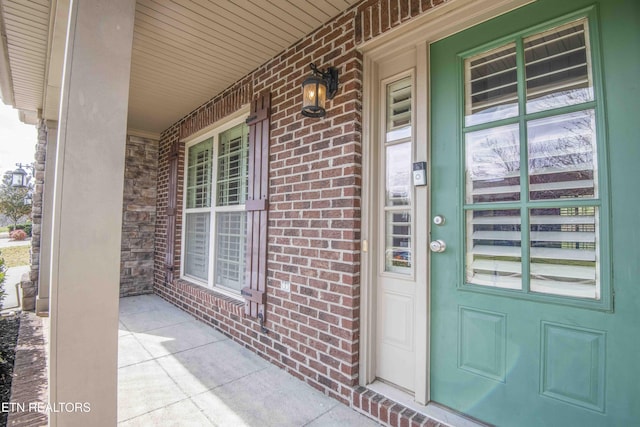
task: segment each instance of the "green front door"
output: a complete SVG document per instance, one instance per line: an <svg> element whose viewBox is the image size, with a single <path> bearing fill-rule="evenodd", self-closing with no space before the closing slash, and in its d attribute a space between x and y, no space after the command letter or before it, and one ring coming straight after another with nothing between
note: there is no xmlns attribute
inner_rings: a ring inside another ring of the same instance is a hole
<svg viewBox="0 0 640 427"><path fill-rule="evenodd" d="M446 219L431 225L431 240L445 242L446 250L431 252L431 346L430 387L432 400L483 421L502 426L640 426L640 199L638 122L640 117L640 4L634 0L612 0L596 3L579 0L541 0L433 44L430 51L431 91L431 212Z"/></svg>

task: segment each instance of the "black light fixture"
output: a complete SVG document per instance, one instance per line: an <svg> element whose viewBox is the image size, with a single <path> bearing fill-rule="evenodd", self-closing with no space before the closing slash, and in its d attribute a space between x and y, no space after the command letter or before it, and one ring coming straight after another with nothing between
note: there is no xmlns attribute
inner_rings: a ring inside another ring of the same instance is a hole
<svg viewBox="0 0 640 427"><path fill-rule="evenodd" d="M330 67L325 70L319 70L313 62L310 66L313 73L302 82L303 94L303 104L301 114L307 117L323 117L326 113L325 104L327 99L333 99L338 89L338 69L334 67Z"/></svg>
<svg viewBox="0 0 640 427"><path fill-rule="evenodd" d="M31 205L33 201L33 199L31 194L30 192L25 196L23 201L25 205Z"/></svg>
<svg viewBox="0 0 640 427"><path fill-rule="evenodd" d="M26 182L27 173L22 167L27 165L24 165L20 163L17 164L18 168L12 172L12 181L11 186L14 187L22 187L26 186Z"/></svg>

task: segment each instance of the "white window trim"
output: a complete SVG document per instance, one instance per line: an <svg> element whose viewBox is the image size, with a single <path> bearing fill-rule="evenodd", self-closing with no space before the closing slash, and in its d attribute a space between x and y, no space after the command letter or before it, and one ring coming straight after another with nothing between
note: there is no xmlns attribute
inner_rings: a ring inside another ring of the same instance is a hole
<svg viewBox="0 0 640 427"><path fill-rule="evenodd" d="M249 114L249 105L246 105L231 115L213 124L184 140L185 144L185 157L183 175L182 223L180 269L180 278L191 283L202 286L238 300L243 300L239 292L234 290L215 284L215 268L216 250L215 239L217 227L216 220L216 182L218 165L217 161L219 148L218 139L219 135L227 130L245 122ZM206 208L192 208L187 210L187 194L188 162L189 148L212 137L213 139L212 184L211 206ZM185 227L187 213L197 213L206 212L210 213L209 238L209 262L207 276L207 281L185 274L185 260L186 238ZM245 204L225 207L220 211L229 212L245 211Z"/></svg>

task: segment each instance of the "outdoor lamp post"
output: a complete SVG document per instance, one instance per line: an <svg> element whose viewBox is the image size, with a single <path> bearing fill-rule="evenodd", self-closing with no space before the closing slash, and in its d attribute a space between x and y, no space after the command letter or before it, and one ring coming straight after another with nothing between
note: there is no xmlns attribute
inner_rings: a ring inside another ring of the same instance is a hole
<svg viewBox="0 0 640 427"><path fill-rule="evenodd" d="M309 66L312 70L312 74L304 80L302 84L303 92L303 104L301 114L307 117L323 117L326 113L325 104L327 99L333 99L338 89L338 69L334 67L329 67L326 71L320 70L313 63Z"/></svg>

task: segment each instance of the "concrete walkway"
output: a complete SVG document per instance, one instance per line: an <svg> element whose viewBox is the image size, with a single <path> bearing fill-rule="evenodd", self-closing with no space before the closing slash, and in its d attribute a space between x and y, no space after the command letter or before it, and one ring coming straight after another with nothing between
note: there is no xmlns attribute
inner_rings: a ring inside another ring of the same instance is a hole
<svg viewBox="0 0 640 427"><path fill-rule="evenodd" d="M378 424L323 394L267 362L248 350L155 295L124 298L120 300L119 372L118 379L118 426L311 426L374 426Z"/></svg>
<svg viewBox="0 0 640 427"><path fill-rule="evenodd" d="M22 275L30 271L30 266L26 265L27 266L20 266L7 269L5 278L4 289L6 294L2 306L2 314L6 314L19 309L20 307L20 301L18 291L16 285L20 283ZM5 237L0 237L0 258L1 256L2 248L20 246L27 246L31 244L31 240L27 239L22 241L9 240L8 235Z"/></svg>
<svg viewBox="0 0 640 427"><path fill-rule="evenodd" d="M20 266L8 268L5 277L5 283L2 285L5 292L5 296L2 303L2 309L1 314L7 314L13 311L16 311L20 309L20 303L18 285L20 283L22 276L30 271L30 266L26 265L27 266Z"/></svg>

